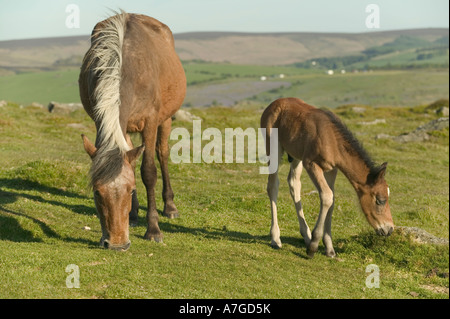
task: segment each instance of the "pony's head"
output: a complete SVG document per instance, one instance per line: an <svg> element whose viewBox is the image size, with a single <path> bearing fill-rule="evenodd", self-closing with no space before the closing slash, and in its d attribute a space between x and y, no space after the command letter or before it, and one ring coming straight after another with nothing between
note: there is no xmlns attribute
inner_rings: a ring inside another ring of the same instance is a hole
<svg viewBox="0 0 450 319"><path fill-rule="evenodd" d="M129 232L129 216L132 206L133 196L136 190L135 177L134 172L136 161L144 150L144 146L137 147L123 154L118 151L111 151L107 154L103 154L90 142L86 136L82 135L84 147L93 162L91 170L91 183L93 190L95 203L102 230L102 237L100 243L104 248L119 250L126 250L130 247Z"/></svg>
<svg viewBox="0 0 450 319"><path fill-rule="evenodd" d="M386 171L387 163L383 163L382 165L372 171L367 177L366 184L360 187L357 191L362 209L369 223L376 231L378 235L388 236L394 231L394 225L389 204L389 188L384 178Z"/></svg>

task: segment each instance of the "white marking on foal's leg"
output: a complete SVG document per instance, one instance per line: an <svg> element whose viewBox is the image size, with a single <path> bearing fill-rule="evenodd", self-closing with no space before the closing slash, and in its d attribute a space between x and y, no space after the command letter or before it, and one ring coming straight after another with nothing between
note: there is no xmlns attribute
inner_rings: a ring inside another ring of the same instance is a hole
<svg viewBox="0 0 450 319"><path fill-rule="evenodd" d="M304 239L306 246L308 247L310 243L311 239L311 232L309 228L305 219L301 203L301 181L300 179L303 167L302 162L294 159L291 164L291 168L288 177L288 182L290 189L290 193L295 205L297 215L299 223L300 233Z"/></svg>
<svg viewBox="0 0 450 319"><path fill-rule="evenodd" d="M275 248L281 248L282 246L280 238L280 230L278 225L277 214L277 204L276 206L279 185L278 172L269 175L268 180L267 191L271 203L271 207L272 219L270 232L271 236L271 245Z"/></svg>
<svg viewBox="0 0 450 319"><path fill-rule="evenodd" d="M323 237L325 225L325 221L329 210L333 204L333 191L329 186L325 178L323 170L315 163L311 163L307 168L308 174L318 190L321 204L319 215L316 224L312 233L312 238L310 244L307 249L307 254L311 259L317 251L318 247L320 241Z"/></svg>

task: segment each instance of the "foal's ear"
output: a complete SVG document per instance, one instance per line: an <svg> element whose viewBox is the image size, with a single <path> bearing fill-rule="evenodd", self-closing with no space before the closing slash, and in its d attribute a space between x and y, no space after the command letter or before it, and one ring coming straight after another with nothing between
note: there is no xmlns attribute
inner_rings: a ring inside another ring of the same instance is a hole
<svg viewBox="0 0 450 319"><path fill-rule="evenodd" d="M379 182L380 180L384 178L386 172L387 164L389 163L385 162L383 164L378 167L374 173L369 174L368 178L368 182L371 184L375 184Z"/></svg>
<svg viewBox="0 0 450 319"><path fill-rule="evenodd" d="M84 148L85 150L91 158L92 160L95 155L97 150L97 149L91 142L84 134L81 134L83 141Z"/></svg>
<svg viewBox="0 0 450 319"><path fill-rule="evenodd" d="M127 160L134 168L137 159L139 158L143 151L144 151L145 147L146 146L142 145L140 146L135 148L127 152L126 155Z"/></svg>

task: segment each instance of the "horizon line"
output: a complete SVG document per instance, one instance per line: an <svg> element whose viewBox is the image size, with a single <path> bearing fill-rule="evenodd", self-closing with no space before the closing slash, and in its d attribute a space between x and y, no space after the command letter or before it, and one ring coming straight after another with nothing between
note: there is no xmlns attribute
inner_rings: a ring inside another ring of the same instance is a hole
<svg viewBox="0 0 450 319"><path fill-rule="evenodd" d="M250 35L255 35L262 34L266 35L273 34L331 34L340 35L344 34L347 35L368 34L388 32L414 31L421 30L449 30L449 27L424 27L422 28L413 28L391 29L387 30L373 29L368 29L367 31L353 32L338 32L329 31L331 32L317 31L217 31L210 30L208 31L199 31L173 32L174 38L178 35L198 34L203 33L231 34ZM75 37L85 37L89 38L91 34L79 34L75 35L65 35L45 36L41 36L26 38L20 38L8 39L0 40L0 42L19 41L46 39L70 38Z"/></svg>

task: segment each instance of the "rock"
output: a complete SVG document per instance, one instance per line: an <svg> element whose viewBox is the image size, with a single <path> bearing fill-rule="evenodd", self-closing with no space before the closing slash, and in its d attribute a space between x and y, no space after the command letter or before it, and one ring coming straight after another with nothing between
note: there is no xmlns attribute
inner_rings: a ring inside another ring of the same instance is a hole
<svg viewBox="0 0 450 319"><path fill-rule="evenodd" d="M38 108L44 108L44 105L41 104L37 102L33 102L28 106Z"/></svg>
<svg viewBox="0 0 450 319"><path fill-rule="evenodd" d="M377 134L375 137L376 140L381 139L388 139L392 138L392 136L384 133L379 133L381 134Z"/></svg>
<svg viewBox="0 0 450 319"><path fill-rule="evenodd" d="M441 116L448 117L449 115L449 107L444 106L440 108L436 111L436 115L437 114Z"/></svg>
<svg viewBox="0 0 450 319"><path fill-rule="evenodd" d="M400 143L415 142L419 142L426 141L430 139L430 135L425 132L415 132L414 130L414 132L403 134L396 137L394 137L394 140Z"/></svg>
<svg viewBox="0 0 450 319"><path fill-rule="evenodd" d="M416 227L397 226L395 229L397 233L398 232L403 235L411 236L412 239L417 242L420 243L430 244L447 245L449 244L449 240L444 238L440 238L433 235L420 228Z"/></svg>
<svg viewBox="0 0 450 319"><path fill-rule="evenodd" d="M431 121L425 124L420 126L413 131L409 133L403 134L394 138L394 140L401 143L410 142L419 142L429 140L430 136L427 132L438 131L449 127L449 117L441 117L441 118Z"/></svg>
<svg viewBox="0 0 450 319"><path fill-rule="evenodd" d="M92 229L88 226L83 226L82 229L88 231Z"/></svg>
<svg viewBox="0 0 450 319"><path fill-rule="evenodd" d="M7 105L8 104L7 101L4 100L0 100L0 107L3 107Z"/></svg>
<svg viewBox="0 0 450 319"><path fill-rule="evenodd" d="M365 125L370 125L381 124L379 123L385 124L386 122L386 120L384 119L375 119L374 121L366 122L361 122L358 124Z"/></svg>
<svg viewBox="0 0 450 319"><path fill-rule="evenodd" d="M356 113L364 113L366 110L366 108L362 107L355 106L351 108L352 111Z"/></svg>
<svg viewBox="0 0 450 319"><path fill-rule="evenodd" d="M415 132L422 131L428 132L432 131L436 131L444 129L449 127L449 117L441 117L441 118L431 121L425 124L418 127L415 131Z"/></svg>
<svg viewBox="0 0 450 319"><path fill-rule="evenodd" d="M189 112L185 110L181 110L180 108L172 117L172 120L174 120L186 122L191 122L194 120L201 120L201 118L192 114Z"/></svg>
<svg viewBox="0 0 450 319"><path fill-rule="evenodd" d="M52 101L48 104L48 109L50 113L70 113L79 109L83 107L81 103L60 103Z"/></svg>

